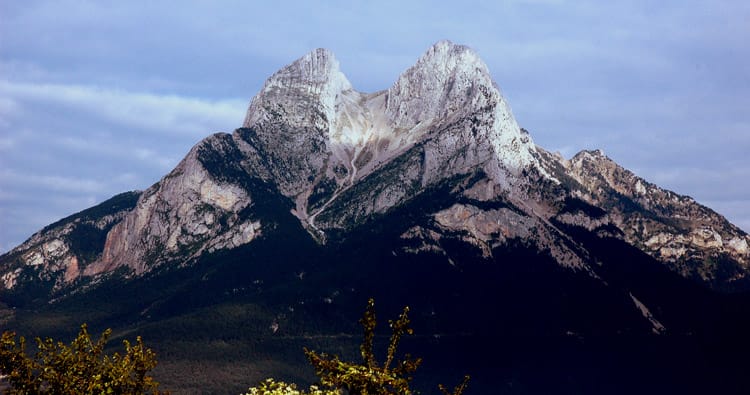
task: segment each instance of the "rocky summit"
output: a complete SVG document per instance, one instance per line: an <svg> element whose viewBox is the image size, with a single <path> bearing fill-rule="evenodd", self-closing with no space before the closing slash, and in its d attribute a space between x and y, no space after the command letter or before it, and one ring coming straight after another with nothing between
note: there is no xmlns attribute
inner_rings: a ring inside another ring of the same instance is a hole
<svg viewBox="0 0 750 395"><path fill-rule="evenodd" d="M583 151L568 159L535 145L530 134L519 126L485 63L468 47L442 40L431 47L386 90L367 94L353 89L330 50L316 49L273 74L250 103L243 125L232 133L216 133L199 142L171 172L145 191L125 193L46 227L0 258L0 301L8 308L0 322L45 332L44 325L64 317L149 333L174 357L196 346L177 347L169 339L189 333L212 333L223 339L244 339L214 355L249 361L261 350L274 353L297 346L290 340L345 342L353 328L339 324L344 316L355 319L365 300L373 295L386 306L412 305L415 325L427 336L425 342L447 346L448 365L461 353L491 382L496 375L495 352L500 337L559 336L575 343L572 359L601 352L622 357L606 374L650 374L649 362L683 373L687 359L646 360L618 340L604 346L579 340L607 336L701 335L723 339L744 339L750 303L750 236L718 214L688 197L658 187L618 165L601 151ZM740 383L710 370L700 372L705 381L685 384L685 388L715 390L713 382ZM514 340L505 348L545 359L550 357L548 349ZM183 365L167 363L166 383L187 385ZM296 371L298 366L291 363L255 374ZM562 378L559 384L589 380L582 375ZM250 377L247 372L222 372L220 377ZM569 393L596 393L577 387ZM605 369L597 363L582 370Z"/></svg>

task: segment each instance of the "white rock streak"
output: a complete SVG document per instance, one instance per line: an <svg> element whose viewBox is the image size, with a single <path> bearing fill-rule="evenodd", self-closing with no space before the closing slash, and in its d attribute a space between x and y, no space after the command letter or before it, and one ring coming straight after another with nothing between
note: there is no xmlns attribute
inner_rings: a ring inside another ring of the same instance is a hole
<svg viewBox="0 0 750 395"><path fill-rule="evenodd" d="M666 327L656 319L647 307L638 299L631 293L628 294L636 307L647 320L651 323L652 327L652 332L655 334L661 334L666 331Z"/></svg>

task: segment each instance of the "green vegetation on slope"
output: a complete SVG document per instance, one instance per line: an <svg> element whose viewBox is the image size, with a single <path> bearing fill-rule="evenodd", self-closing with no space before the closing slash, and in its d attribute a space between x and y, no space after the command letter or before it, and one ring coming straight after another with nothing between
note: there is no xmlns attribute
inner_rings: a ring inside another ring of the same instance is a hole
<svg viewBox="0 0 750 395"><path fill-rule="evenodd" d="M32 355L26 354L26 340L21 336L17 341L15 332L4 332L0 341L0 370L10 387L7 394L61 394L66 393L89 394L158 394L158 384L148 373L157 366L156 354L144 345L140 336L134 345L124 340L125 353L108 355L104 350L111 333L110 329L105 330L97 342L92 341L85 323L75 339L68 345L50 338L36 340L38 351ZM268 379L249 389L249 395L330 395L343 393L367 395L406 395L414 393L410 387L413 374L422 362L419 358L413 359L407 353L401 361L396 360L397 349L404 334L412 334L407 306L396 321L389 321L392 332L383 365L377 363L374 350L376 319L373 299L369 299L364 316L360 321L364 330L364 340L360 347L361 363L344 362L338 356L315 352L305 349L305 354L320 380L320 385L313 385L306 391L297 390L297 385ZM466 376L463 382L450 392L441 385L439 389L446 395L462 395L470 377Z"/></svg>

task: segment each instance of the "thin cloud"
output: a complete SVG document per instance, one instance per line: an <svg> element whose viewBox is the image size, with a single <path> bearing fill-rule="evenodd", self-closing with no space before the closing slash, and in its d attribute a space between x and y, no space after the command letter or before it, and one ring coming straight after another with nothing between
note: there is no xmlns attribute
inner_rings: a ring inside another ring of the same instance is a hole
<svg viewBox="0 0 750 395"><path fill-rule="evenodd" d="M21 186L37 188L50 192L101 193L105 188L105 184L97 180L50 175L28 174L18 173L12 170L4 169L0 171L0 184Z"/></svg>
<svg viewBox="0 0 750 395"><path fill-rule="evenodd" d="M172 158L165 157L157 151L151 149L145 148L136 148L133 153L139 160L148 161L157 164L158 166L166 171L170 170L175 164L176 160Z"/></svg>
<svg viewBox="0 0 750 395"><path fill-rule="evenodd" d="M0 95L16 100L51 102L64 105L102 117L109 121L127 125L138 128L156 130L168 134L187 134L195 136L206 135L206 130L217 125L240 125L247 103L243 100L226 100L212 101L173 95L162 95L114 90L97 87L74 85L34 83L22 83L0 80Z"/></svg>

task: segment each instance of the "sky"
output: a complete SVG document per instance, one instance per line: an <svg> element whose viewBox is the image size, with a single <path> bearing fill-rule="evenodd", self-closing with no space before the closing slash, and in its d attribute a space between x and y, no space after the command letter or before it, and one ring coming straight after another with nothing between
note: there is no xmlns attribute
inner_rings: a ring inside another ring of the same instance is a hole
<svg viewBox="0 0 750 395"><path fill-rule="evenodd" d="M454 1L166 1L0 0L0 251L8 251L45 225L125 191L145 189L171 170L196 142L217 131L230 132L241 125L248 103L273 72L318 47L332 49L355 88L366 93L386 89L433 43L445 39L472 47L484 61L509 102L520 126L529 130L536 144L569 157L583 149L602 149L609 157L651 182L689 196L719 212L746 231L750 231L750 23L750 1L598 1L572 0Z"/></svg>

